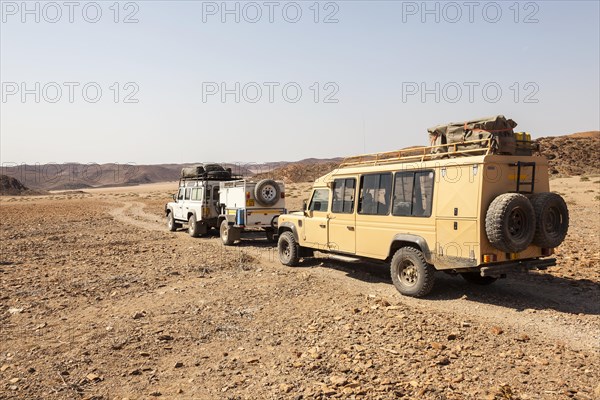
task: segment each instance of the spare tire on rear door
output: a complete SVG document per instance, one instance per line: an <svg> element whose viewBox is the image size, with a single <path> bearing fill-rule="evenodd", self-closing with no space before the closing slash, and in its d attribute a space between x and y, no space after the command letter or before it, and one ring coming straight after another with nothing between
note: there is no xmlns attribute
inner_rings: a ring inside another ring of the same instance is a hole
<svg viewBox="0 0 600 400"><path fill-rule="evenodd" d="M531 198L531 202L535 212L536 222L536 226L533 243L543 248L553 248L558 246L565 240L569 225L569 215L567 206L563 198L555 193L546 192L535 194Z"/></svg>
<svg viewBox="0 0 600 400"><path fill-rule="evenodd" d="M505 252L514 253L525 250L532 242L536 227L534 210L532 205L528 198L521 194L515 193L506 193L498 196L491 203L487 211L485 225L487 237L491 244L496 248Z"/></svg>
<svg viewBox="0 0 600 400"><path fill-rule="evenodd" d="M265 206L271 206L277 203L281 195L281 192L278 184L273 180L269 179L265 179L258 182L255 187L254 192L254 196L256 200L260 205Z"/></svg>

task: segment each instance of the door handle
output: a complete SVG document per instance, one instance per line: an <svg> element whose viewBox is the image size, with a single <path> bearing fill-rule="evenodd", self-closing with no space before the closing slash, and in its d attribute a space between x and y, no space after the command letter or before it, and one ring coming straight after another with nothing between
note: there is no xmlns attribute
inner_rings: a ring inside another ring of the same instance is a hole
<svg viewBox="0 0 600 400"><path fill-rule="evenodd" d="M318 225L322 228L326 228L326 226L327 225L323 224Z"/></svg>
<svg viewBox="0 0 600 400"><path fill-rule="evenodd" d="M351 231L354 231L355 230L354 226L347 226L347 229Z"/></svg>

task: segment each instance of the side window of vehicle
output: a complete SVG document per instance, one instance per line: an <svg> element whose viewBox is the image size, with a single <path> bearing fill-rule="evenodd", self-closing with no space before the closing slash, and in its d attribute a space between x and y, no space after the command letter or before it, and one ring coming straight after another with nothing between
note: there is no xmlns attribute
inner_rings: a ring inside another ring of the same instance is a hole
<svg viewBox="0 0 600 400"><path fill-rule="evenodd" d="M412 199L413 195L414 173L412 172L402 172L396 173L395 180L393 203L393 215L398 216L410 216L412 212Z"/></svg>
<svg viewBox="0 0 600 400"><path fill-rule="evenodd" d="M219 201L219 187L214 187L213 190L213 200L218 201Z"/></svg>
<svg viewBox="0 0 600 400"><path fill-rule="evenodd" d="M372 215L385 215L389 214L391 200L392 182L392 173L384 173L382 174L375 174L365 175L361 177L361 182L359 208L358 209L359 214Z"/></svg>
<svg viewBox="0 0 600 400"><path fill-rule="evenodd" d="M201 199L201 193L202 189L198 188L193 188L192 190L192 194L191 199L195 201L200 201Z"/></svg>
<svg viewBox="0 0 600 400"><path fill-rule="evenodd" d="M180 188L178 194L177 199L179 200L183 200L184 194L185 189L184 188Z"/></svg>
<svg viewBox="0 0 600 400"><path fill-rule="evenodd" d="M412 215L417 216L423 216L427 217L431 216L432 210L433 185L434 179L434 175L433 171L423 171L421 172L416 172L415 175L413 197L413 208Z"/></svg>
<svg viewBox="0 0 600 400"><path fill-rule="evenodd" d="M418 172L402 172L396 173L395 180L393 204L393 215L398 216L420 216L427 217L431 216L432 210L433 187L434 175L433 171L422 171Z"/></svg>
<svg viewBox="0 0 600 400"><path fill-rule="evenodd" d="M191 196L191 188L186 188L185 191L185 200L190 200Z"/></svg>
<svg viewBox="0 0 600 400"><path fill-rule="evenodd" d="M309 210L316 211L326 212L328 210L329 194L329 189L316 189L313 194L312 198L309 205Z"/></svg>
<svg viewBox="0 0 600 400"><path fill-rule="evenodd" d="M344 179L335 179L333 188L332 213L354 213L355 182L357 181L353 178L348 178Z"/></svg>

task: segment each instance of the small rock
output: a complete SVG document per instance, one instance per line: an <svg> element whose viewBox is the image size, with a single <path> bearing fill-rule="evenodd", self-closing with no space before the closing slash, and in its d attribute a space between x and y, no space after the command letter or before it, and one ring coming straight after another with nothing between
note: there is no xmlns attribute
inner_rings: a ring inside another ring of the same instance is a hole
<svg viewBox="0 0 600 400"><path fill-rule="evenodd" d="M251 358L250 358L246 360L246 363L250 363L250 364L254 363L258 363L259 362L259 358L255 357Z"/></svg>
<svg viewBox="0 0 600 400"><path fill-rule="evenodd" d="M31 367L29 367L27 371L30 373L32 373L36 372L35 368Z"/></svg>
<svg viewBox="0 0 600 400"><path fill-rule="evenodd" d="M130 370L129 375L141 375L142 373L139 369L135 369L131 371Z"/></svg>
<svg viewBox="0 0 600 400"><path fill-rule="evenodd" d="M174 366L174 368L179 368L183 367L184 364L181 362L176 362Z"/></svg>
<svg viewBox="0 0 600 400"><path fill-rule="evenodd" d="M133 314L132 318L135 319L139 319L145 317L146 313L143 311L139 312L137 312Z"/></svg>
<svg viewBox="0 0 600 400"><path fill-rule="evenodd" d="M140 352L139 355L143 357L149 357L150 355L150 353L146 352Z"/></svg>
<svg viewBox="0 0 600 400"><path fill-rule="evenodd" d="M433 342L430 344L433 349L439 350L443 350L447 347L446 346L438 342Z"/></svg>
<svg viewBox="0 0 600 400"><path fill-rule="evenodd" d="M457 334L452 333L448 335L447 338L449 340L453 340L457 339Z"/></svg>
<svg viewBox="0 0 600 400"><path fill-rule="evenodd" d="M497 326L493 326L490 331L494 334L499 335L503 333L504 332L503 329Z"/></svg>
<svg viewBox="0 0 600 400"><path fill-rule="evenodd" d="M93 373L89 373L91 374L86 375L86 379L91 382L103 380L99 376Z"/></svg>
<svg viewBox="0 0 600 400"><path fill-rule="evenodd" d="M330 379L331 384L335 385L336 386L341 386L347 383L347 379L345 377L341 376L331 376Z"/></svg>
<svg viewBox="0 0 600 400"><path fill-rule="evenodd" d="M162 395L162 393L158 391L154 391L149 394L149 395L154 397L158 397Z"/></svg>
<svg viewBox="0 0 600 400"><path fill-rule="evenodd" d="M438 366L439 365L443 365L441 366L449 365L450 363L450 362L449 358L445 357L442 358L437 361Z"/></svg>
<svg viewBox="0 0 600 400"><path fill-rule="evenodd" d="M285 383L281 383L279 387L280 390L285 393L289 393L291 391L293 387L290 385Z"/></svg>
<svg viewBox="0 0 600 400"><path fill-rule="evenodd" d="M18 383L20 380L20 378L13 378L9 380L9 383L14 384Z"/></svg>
<svg viewBox="0 0 600 400"><path fill-rule="evenodd" d="M9 364L5 364L0 367L0 372L3 372L7 370L10 366Z"/></svg>
<svg viewBox="0 0 600 400"><path fill-rule="evenodd" d="M158 338L158 340L165 341L170 341L174 339L173 336L165 334L164 335L160 335Z"/></svg>
<svg viewBox="0 0 600 400"><path fill-rule="evenodd" d="M467 322L463 322L465 321L461 322L461 327L471 327L471 323Z"/></svg>

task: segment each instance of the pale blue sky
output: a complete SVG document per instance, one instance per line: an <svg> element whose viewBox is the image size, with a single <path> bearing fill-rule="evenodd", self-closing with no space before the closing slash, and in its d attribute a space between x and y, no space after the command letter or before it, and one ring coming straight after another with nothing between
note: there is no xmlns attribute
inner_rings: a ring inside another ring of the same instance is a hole
<svg viewBox="0 0 600 400"><path fill-rule="evenodd" d="M440 10L421 21L422 2L344 1L319 3L319 23L314 23L314 2L275 2L274 23L269 22L268 7L259 1L263 16L255 23L250 23L256 10L239 1L239 24L231 14L223 24L220 13L208 14L223 2L174 1L119 2L119 23L114 23L114 1L98 2L103 14L96 24L83 19L84 1L73 12L74 23L69 22L68 8L61 6L62 18L51 24L57 11L43 2L38 3L40 22L34 22L35 14L22 14L21 2L2 2L0 74L2 86L1 121L1 162L117 162L154 163L212 161L271 161L340 156L427 144L427 128L436 124L495 114L510 116L535 137L600 129L600 62L599 1L549 1L529 2L477 2L471 23L468 8L458 1L462 15L456 23L456 9L443 3L428 2L427 7ZM257 103L250 103L255 93L251 86L237 104L232 93L222 102L219 94L203 98L203 84L225 82L228 88L256 81L264 94ZM83 99L81 86L93 81L102 89L102 97L94 104ZM281 87L291 81L303 90L297 103L285 100ZM21 84L34 91L36 81L40 83L40 103L36 103L33 93L21 98ZM124 98L135 86L123 87L129 81L138 86L137 103L123 103ZM56 95L51 84L44 95L43 86L56 81L62 88L62 98L55 103L48 102ZM439 103L432 92L421 100L421 85L433 90L439 81ZM78 82L72 104L63 82ZM278 82L271 104L265 82ZM337 88L336 103L324 103L324 96ZM303 12L297 24L283 18L294 18L296 3ZM122 23L123 16L135 11L136 23ZM326 15L333 12L337 23L322 23ZM118 103L114 103L114 82L119 82ZM498 22L491 23L498 5L502 12ZM464 82L473 82L473 102L469 101L469 88ZM314 82L319 88L319 102L314 102ZM86 17L95 18L94 8L88 5ZM457 100L456 85L462 89L462 96ZM493 102L498 86L503 93ZM487 98L482 88L487 84Z"/></svg>

